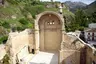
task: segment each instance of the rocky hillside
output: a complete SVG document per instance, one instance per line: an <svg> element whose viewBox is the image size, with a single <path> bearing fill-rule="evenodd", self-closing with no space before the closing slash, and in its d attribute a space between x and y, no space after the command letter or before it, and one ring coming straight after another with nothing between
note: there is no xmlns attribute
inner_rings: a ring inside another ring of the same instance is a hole
<svg viewBox="0 0 96 64"><path fill-rule="evenodd" d="M85 11L89 14L96 12L96 1L94 1L94 2L86 6Z"/></svg>
<svg viewBox="0 0 96 64"><path fill-rule="evenodd" d="M65 5L69 7L70 11L74 12L78 9L83 8L87 6L88 5L82 2L75 2L67 1L63 3L65 4Z"/></svg>
<svg viewBox="0 0 96 64"><path fill-rule="evenodd" d="M8 38L8 33L11 31L20 31L24 30L28 28L34 29L34 20L36 17L36 15L44 11L54 11L58 13L59 13L59 8L57 6L59 4L59 2L57 3L54 2L55 5L56 5L56 7L54 6L55 7L50 7L48 4L51 3L49 4L53 5L51 2L41 2L38 0L29 0L31 1L27 0L29 1L25 0L17 0L19 1L15 0L5 0L5 4L4 5L0 5L0 43L2 43L6 42L7 36ZM63 8L63 15L67 17L66 18L67 20L65 21L73 21L74 14L67 9L68 8ZM47 6L46 5L47 3ZM48 7L49 6L49 9Z"/></svg>

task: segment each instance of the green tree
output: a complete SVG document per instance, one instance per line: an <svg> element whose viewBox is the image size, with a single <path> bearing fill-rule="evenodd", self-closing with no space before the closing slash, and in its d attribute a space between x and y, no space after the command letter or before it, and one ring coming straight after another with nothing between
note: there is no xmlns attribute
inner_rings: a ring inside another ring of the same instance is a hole
<svg viewBox="0 0 96 64"><path fill-rule="evenodd" d="M75 30L80 30L80 31L83 31L85 27L87 27L90 22L88 19L88 16L87 15L85 15L85 12L83 10L79 9L75 12L75 18L73 18L73 21L72 18L69 20L69 18L66 20L67 23L65 23L65 26L67 29L66 29L67 31L75 31ZM70 21L71 20L71 22L68 24L68 21ZM69 17L69 16L68 16Z"/></svg>
<svg viewBox="0 0 96 64"><path fill-rule="evenodd" d="M96 23L96 12L95 12L93 13L92 13L91 17L91 21L94 23Z"/></svg>
<svg viewBox="0 0 96 64"><path fill-rule="evenodd" d="M88 23L87 16L86 16L84 11L80 9L78 9L75 14L75 20L74 24L76 24L76 26L73 26L78 28L75 29L79 30L83 30L85 26L86 28L88 25ZM78 27L77 26L78 24Z"/></svg>
<svg viewBox="0 0 96 64"><path fill-rule="evenodd" d="M9 23L5 21L5 22L2 23L2 26L5 28L10 28L10 27Z"/></svg>
<svg viewBox="0 0 96 64"><path fill-rule="evenodd" d="M4 36L0 37L0 44L3 44L1 43L5 44L8 38L8 36Z"/></svg>

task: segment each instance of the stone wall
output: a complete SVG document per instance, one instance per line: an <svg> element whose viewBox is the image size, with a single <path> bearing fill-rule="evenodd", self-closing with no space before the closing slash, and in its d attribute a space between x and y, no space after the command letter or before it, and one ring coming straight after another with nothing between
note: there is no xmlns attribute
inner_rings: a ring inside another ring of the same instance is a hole
<svg viewBox="0 0 96 64"><path fill-rule="evenodd" d="M50 28L51 28L51 30L53 30L54 25L57 24L57 22L58 22L58 25L60 23L62 24L60 28L61 28L61 30L59 29L59 31L61 31L62 30L62 32L60 33L60 32L57 32L57 33L63 34L63 32L65 32L64 30L65 30L65 26L64 26L64 19L62 15L58 14L59 13L53 12L53 11L46 11L39 14L38 15L36 15L36 19L35 19L35 43L36 43L36 49L38 53L39 50L44 50L44 49L47 49L50 50L50 48L54 50L57 50L57 48L60 48L60 46L59 46L60 44L59 43L61 43L62 41L61 38L63 39L63 36L61 37L61 35L58 34L58 35L57 34L55 35L55 33L52 32L52 31L50 31L51 33L48 32L48 33L46 31L41 31L41 28L40 27L42 27L42 25L39 24L39 22L42 23L41 21L44 21L45 24L47 24L47 25L45 25L45 27L49 29L48 26L50 24L52 25ZM53 44L53 45L56 44L56 47L54 47L51 45L51 48L50 46L49 43ZM50 23L50 20L52 21L52 23ZM45 34L45 37L42 34ZM45 28L42 29L46 30ZM42 17L45 17L44 19ZM58 45L57 45L57 42L58 42ZM45 17L47 15L47 17ZM55 21L56 23L54 23ZM52 24L54 24L53 26ZM42 32L40 33L40 31ZM56 32L55 30L54 32ZM60 36L61 38L59 38ZM44 40L46 41L44 42ZM50 40L51 42L49 42ZM44 26L44 23L43 26ZM57 27L58 28L57 26L55 28ZM60 40L57 39L60 39ZM53 48L56 48L56 49ZM51 17L51 16L53 16ZM46 22L46 21L48 21ZM53 34L51 35L51 34ZM44 38L46 38L44 39ZM48 40L48 39L50 39ZM39 45L41 45L39 46ZM49 17L50 17L50 18ZM41 19L41 20L40 19ZM42 19L43 19L43 20ZM51 19L52 19L52 20ZM58 21L59 21L59 22ZM43 33L44 32L44 33ZM46 33L47 33L47 34ZM49 34L49 35L48 35ZM54 36L55 35L55 36ZM59 36L58 35L59 35ZM51 37L52 36L52 37ZM54 37L53 36L54 36ZM52 39L51 39L52 38ZM53 41L52 41L53 40ZM57 41L58 40L58 41ZM54 41L54 42L53 41ZM58 42L59 41L59 42ZM61 42L60 42L61 41ZM58 50L59 50L59 49Z"/></svg>
<svg viewBox="0 0 96 64"><path fill-rule="evenodd" d="M14 34L15 34L11 39L12 48L14 53L14 54L19 52L20 48L21 50L23 46L28 45L29 42L28 37L28 33L26 32L20 32L22 33L18 33L17 36L15 32ZM12 34L11 33L11 35L12 35Z"/></svg>
<svg viewBox="0 0 96 64"><path fill-rule="evenodd" d="M79 50L85 46L76 36L72 35L70 35L64 34L64 38L63 47L64 45L63 49L65 50L69 49L68 50L70 49L71 50Z"/></svg>
<svg viewBox="0 0 96 64"><path fill-rule="evenodd" d="M58 51L60 49L60 44L62 42L62 32L61 29L62 29L62 24L58 17L55 15L54 14L51 14L51 13L45 14L45 15L41 16L40 20L39 20L39 25L40 26L39 29L40 29L39 34L40 34L40 41L39 41L40 42L40 49L41 51L44 51L44 50L51 50L51 51L54 50L54 51ZM55 46L54 45L55 45ZM53 46L54 46L54 47Z"/></svg>
<svg viewBox="0 0 96 64"><path fill-rule="evenodd" d="M0 62L2 60L6 53L5 46L4 44L0 44Z"/></svg>
<svg viewBox="0 0 96 64"><path fill-rule="evenodd" d="M92 62L95 62L95 64L96 64L96 57L96 53L94 53L93 49L89 47L87 47L87 53L86 57L87 55L86 60L86 64L92 64Z"/></svg>
<svg viewBox="0 0 96 64"><path fill-rule="evenodd" d="M33 30L29 30L27 29L21 32L14 32L9 34L10 41L9 39L8 42L10 46L11 44L11 47L13 51L13 52L18 53L20 49L21 50L24 46L28 45L26 46L29 46L29 48L33 49L35 45L34 40L34 32L31 31Z"/></svg>
<svg viewBox="0 0 96 64"><path fill-rule="evenodd" d="M80 64L80 51L72 50L61 50L59 54L59 64Z"/></svg>
<svg viewBox="0 0 96 64"><path fill-rule="evenodd" d="M86 55L85 57L84 55L87 53L83 54L85 50L84 47L85 49L85 44L82 42L84 41L82 41L75 36L73 35L69 35L65 33L64 36L64 40L63 44L60 45L64 47L60 50L62 51L59 51L59 64L80 64L82 61L83 63L84 64L84 62L87 62L85 61L86 59ZM83 62L82 58L83 59L85 60ZM84 57L82 57L83 55ZM83 49L84 49L84 50L83 51ZM85 58L85 59L84 59L84 58Z"/></svg>
<svg viewBox="0 0 96 64"><path fill-rule="evenodd" d="M64 41L66 42L63 43L64 47L63 50L70 50L68 51L73 50L80 51L79 55L80 53L80 59L79 57L80 61L79 59L80 63L81 64L92 64L92 62L95 62L96 64L96 53L93 53L96 51L96 48L95 50L95 51L94 51L93 47L88 45L79 38L75 36L75 38L73 35L69 35L65 34L64 37L65 37ZM64 61L64 57L63 58L62 53L64 55L63 52L64 54L65 52L60 51L60 53L62 57L58 58L61 59L59 60L63 62ZM67 52L65 55L65 56L66 56ZM68 54L70 54L69 52ZM74 58L73 57L73 59L74 59ZM77 60L76 59L76 61L77 61Z"/></svg>
<svg viewBox="0 0 96 64"><path fill-rule="evenodd" d="M9 39L7 44L9 44L10 48L11 57L13 57L10 59L14 60L11 62L15 64L16 62L16 58L18 57L16 57L19 52L26 46L27 46L27 49L29 47L28 51L29 49L29 51L33 49L35 47L33 45L34 37L33 33L29 32L30 30L27 29L21 32L14 32L9 34ZM25 49L25 52L26 53L29 53L27 52L26 51Z"/></svg>
<svg viewBox="0 0 96 64"><path fill-rule="evenodd" d="M31 32L29 32L28 36L29 34L28 40L29 38L29 52L32 53L32 49L35 49L35 38L34 31L32 29Z"/></svg>

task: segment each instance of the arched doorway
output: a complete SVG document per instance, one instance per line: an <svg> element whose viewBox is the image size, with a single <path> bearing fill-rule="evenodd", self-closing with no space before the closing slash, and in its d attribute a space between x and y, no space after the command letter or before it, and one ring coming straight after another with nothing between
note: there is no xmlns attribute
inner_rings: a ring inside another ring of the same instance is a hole
<svg viewBox="0 0 96 64"><path fill-rule="evenodd" d="M39 33L40 37L39 35L40 39L40 50L44 50L53 51L58 51L60 48L60 44L62 41L62 30L61 32L62 28L62 25L59 18L55 15L50 13L48 14L46 14L42 16L41 17L39 20L39 31L40 29Z"/></svg>
<svg viewBox="0 0 96 64"><path fill-rule="evenodd" d="M62 41L63 43L64 39L63 33L64 34L65 33L64 22L63 16L55 12L50 11L46 11L42 13L40 13L40 14L36 16L35 25L35 47L36 51L42 50L40 51L47 51L45 50L50 51L56 51L60 50L61 44Z"/></svg>

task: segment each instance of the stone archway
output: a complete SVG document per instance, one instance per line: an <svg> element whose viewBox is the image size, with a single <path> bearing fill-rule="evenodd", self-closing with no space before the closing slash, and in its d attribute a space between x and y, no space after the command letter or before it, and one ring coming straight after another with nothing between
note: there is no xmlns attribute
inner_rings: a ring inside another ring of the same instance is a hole
<svg viewBox="0 0 96 64"><path fill-rule="evenodd" d="M39 49L43 51L46 50L56 51L60 50L61 46L60 48L61 45L61 41L62 43L64 38L63 37L63 35L64 31L65 33L64 28L65 30L64 25L64 21L63 16L57 13L51 11L48 11L44 12L38 15L36 20L35 21L35 37L36 49L39 50Z"/></svg>
<svg viewBox="0 0 96 64"><path fill-rule="evenodd" d="M62 40L62 34L61 29L62 31L62 25L59 19L56 15L49 13L47 14L46 14L42 16L41 17L39 20L39 29L40 29L39 33L40 37L39 35L40 41L40 50L55 50L55 51L60 49L60 44Z"/></svg>

